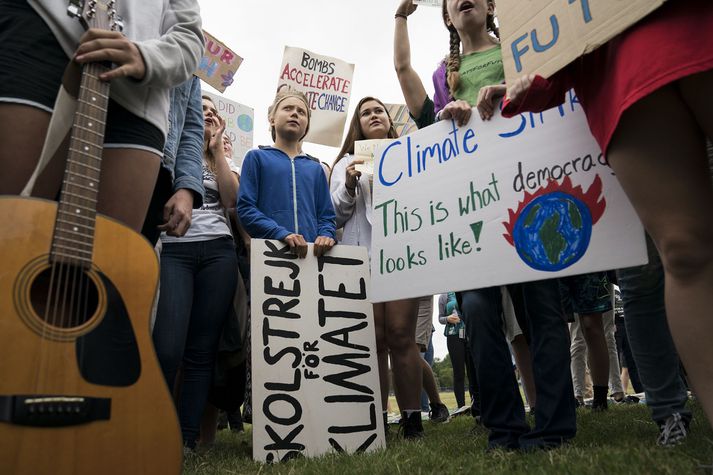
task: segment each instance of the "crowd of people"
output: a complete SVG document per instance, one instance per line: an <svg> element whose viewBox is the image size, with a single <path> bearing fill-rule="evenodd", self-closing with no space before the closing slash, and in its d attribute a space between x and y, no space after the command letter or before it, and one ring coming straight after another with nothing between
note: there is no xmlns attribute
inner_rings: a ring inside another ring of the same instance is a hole
<svg viewBox="0 0 713 475"><path fill-rule="evenodd" d="M577 435L576 407L584 404L587 367L592 386L591 411L606 411L609 403L637 402L622 383L620 367L625 367L636 392L643 391L663 446L681 442L689 432L688 382L708 418L713 421L713 353L704 336L713 333L713 250L712 184L705 142L713 133L713 6L708 0L669 2L607 43L547 79L531 74L506 85L494 0L443 0L441 14L451 42L432 77L435 94L431 99L412 64L407 20L418 8L409 0L401 0L394 14L394 66L406 105L419 129L444 119L466 124L474 112L489 121L501 101L504 116L556 107L572 87L578 95L592 132L647 230L648 265L564 278L453 292L439 296L438 311L454 369L454 389L458 406L465 406L465 374L467 370L473 414L488 431L488 448L533 450L555 448ZM230 414L232 428L251 420L248 314L250 238L282 240L300 258L306 257L309 242L319 257L338 244L371 248L373 178L360 173L354 151L356 140L396 138L393 122L380 98L369 96L358 100L341 148L327 167L301 149L312 119L308 99L298 91L280 91L268 109L273 144L249 150L240 169L233 164L231 142L211 97L201 95L199 79L192 77L204 48L197 0L169 0L154 4L124 0L124 7L149 13L133 16L125 34L95 28L83 34L65 12L66 1L0 0L0 108L0 194L20 194L38 166L50 120L61 85L71 91L71 70L92 61L114 63L100 78L111 83L97 210L144 234L160 253L160 289L152 337L166 383L173 393L186 450L214 440L218 409ZM433 422L449 419L431 370L419 354L427 350L431 332L432 296L373 304L382 408L387 409L391 383L401 415L401 435L408 439L423 437L421 392L426 390ZM33 195L55 200L62 181L62 153L57 152L34 178ZM533 428L526 419L526 403L534 417ZM521 379L526 401L521 397L515 367ZM36 44L31 56L21 44ZM614 283L621 290L617 307Z"/></svg>

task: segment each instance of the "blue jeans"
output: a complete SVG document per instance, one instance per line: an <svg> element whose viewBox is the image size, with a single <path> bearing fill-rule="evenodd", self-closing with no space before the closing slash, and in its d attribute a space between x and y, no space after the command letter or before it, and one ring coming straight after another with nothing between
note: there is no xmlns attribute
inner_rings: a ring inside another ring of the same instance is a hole
<svg viewBox="0 0 713 475"><path fill-rule="evenodd" d="M237 282L237 258L232 238L226 237L205 241L174 243L164 243L161 255L161 270L160 293L153 339L159 361L169 389L173 390L179 368L182 368L182 383L177 406L184 444L192 448L199 434L200 421L209 393L215 358L223 325L232 303Z"/></svg>
<svg viewBox="0 0 713 475"><path fill-rule="evenodd" d="M421 356L432 368L434 360L434 349L432 340L432 336L429 340L429 343L426 352L420 353ZM421 393L420 402L422 412L428 412L430 409L428 396L425 390L422 389Z"/></svg>
<svg viewBox="0 0 713 475"><path fill-rule="evenodd" d="M664 274L661 260L653 243L647 234L647 243L649 264L642 266L618 270L617 275L623 301L625 325L629 342L638 371L640 380L644 388L647 405L652 409L652 417L655 422L661 423L674 413L680 413L684 419L690 420L691 412L686 409L687 391L680 374L679 358L674 345L667 322L664 300Z"/></svg>
<svg viewBox="0 0 713 475"><path fill-rule="evenodd" d="M562 311L558 283L555 279L508 286L519 321L523 321L529 334L537 396L535 427L531 430L526 421L523 403L513 369L511 356L503 329L501 294L498 287L474 290L459 293L459 304L464 315L480 391L481 416L483 425L489 430L488 448L525 449L555 447L576 435L576 417L570 369L569 335Z"/></svg>

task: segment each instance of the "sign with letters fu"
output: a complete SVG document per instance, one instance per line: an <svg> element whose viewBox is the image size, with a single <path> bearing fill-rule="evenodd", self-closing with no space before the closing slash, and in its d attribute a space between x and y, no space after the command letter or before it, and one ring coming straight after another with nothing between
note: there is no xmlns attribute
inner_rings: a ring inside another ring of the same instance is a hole
<svg viewBox="0 0 713 475"><path fill-rule="evenodd" d="M329 452L351 453L372 451L385 446L372 306L369 300L369 272L366 248L338 245L321 258L314 257L311 243L306 259L298 259L283 242L253 239L251 244L252 352L253 456L257 461L276 462L303 456L313 457Z"/></svg>
<svg viewBox="0 0 713 475"><path fill-rule="evenodd" d="M662 5L664 0L497 0L497 14L502 41L502 52L507 84L524 75L535 73L545 77L550 76L580 56L592 51Z"/></svg>
<svg viewBox="0 0 713 475"><path fill-rule="evenodd" d="M461 128L451 121L443 121L377 147L375 151L372 246L372 301L377 302L607 270L643 264L647 257L642 225L592 136L577 98L570 91L567 103L543 113L526 113L509 120L498 115L484 123L475 111L469 123Z"/></svg>

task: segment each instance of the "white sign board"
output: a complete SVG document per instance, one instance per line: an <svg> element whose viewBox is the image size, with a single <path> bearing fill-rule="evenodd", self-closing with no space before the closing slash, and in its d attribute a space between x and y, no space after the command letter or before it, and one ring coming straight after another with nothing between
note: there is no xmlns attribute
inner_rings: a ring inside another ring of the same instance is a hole
<svg viewBox="0 0 713 475"><path fill-rule="evenodd" d="M484 123L475 111L468 125L458 128L453 121L443 121L378 147L375 153L372 248L372 300L376 302L613 269L642 264L647 260L643 229L632 207L590 133L583 112L574 94L570 92L567 104L540 114L527 113L511 119L498 116Z"/></svg>
<svg viewBox="0 0 713 475"><path fill-rule="evenodd" d="M304 49L286 46L279 76L277 91L279 92L285 88L301 91L307 96L309 106L312 112L309 131L305 139L306 142L338 147L340 146L344 127L346 122L354 70L354 65L333 57L320 55Z"/></svg>
<svg viewBox="0 0 713 475"><path fill-rule="evenodd" d="M372 306L369 300L369 272L366 248L338 245L321 258L314 257L311 243L306 259L297 259L285 244L275 241L253 239L251 245L251 298L253 434L253 458L259 461L276 462L300 456L318 456L328 452L368 452L385 446Z"/></svg>
<svg viewBox="0 0 713 475"><path fill-rule="evenodd" d="M441 5L441 0L413 0L413 4L420 5L438 7L442 6Z"/></svg>
<svg viewBox="0 0 713 475"><path fill-rule="evenodd" d="M226 120L226 132L230 138L233 145L233 161L237 166L241 166L245 155L253 146L254 114L254 110L249 107L230 100L217 94L203 91L203 94L212 98L220 116Z"/></svg>

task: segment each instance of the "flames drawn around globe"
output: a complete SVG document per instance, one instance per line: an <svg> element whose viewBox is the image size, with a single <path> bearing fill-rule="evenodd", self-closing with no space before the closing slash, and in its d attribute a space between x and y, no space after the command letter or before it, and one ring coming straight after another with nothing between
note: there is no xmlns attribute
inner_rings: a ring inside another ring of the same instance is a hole
<svg viewBox="0 0 713 475"><path fill-rule="evenodd" d="M516 250L520 258L529 266L537 270L552 272L560 271L576 263L586 252L591 238L593 225L599 221L606 208L606 202L602 195L602 181L598 174L587 191L583 193L582 186L573 187L571 180L568 176L559 184L553 180L546 186L533 193L526 192L516 211L509 209L509 221L503 223L507 231L504 237Z"/></svg>

